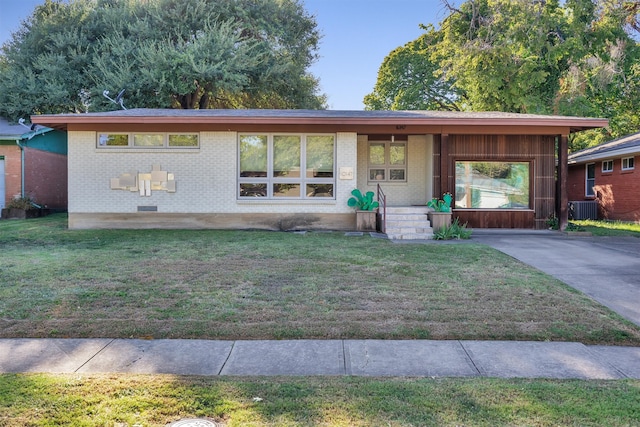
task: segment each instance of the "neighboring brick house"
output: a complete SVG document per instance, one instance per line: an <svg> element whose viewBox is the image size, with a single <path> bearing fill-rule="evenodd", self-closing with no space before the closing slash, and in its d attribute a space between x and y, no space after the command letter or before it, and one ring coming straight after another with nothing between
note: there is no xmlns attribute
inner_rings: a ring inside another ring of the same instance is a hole
<svg viewBox="0 0 640 427"><path fill-rule="evenodd" d="M13 198L27 196L32 198L37 203L48 208L56 210L67 210L67 144L66 133L46 127L38 126L33 130L19 124L11 124L4 119L0 118L0 208L4 208Z"/></svg>
<svg viewBox="0 0 640 427"><path fill-rule="evenodd" d="M598 217L602 219L640 222L640 165L636 166L640 158L640 132L592 147L578 151L569 155L568 194L569 201L575 201L579 203L586 201L597 203Z"/></svg>
<svg viewBox="0 0 640 427"><path fill-rule="evenodd" d="M69 228L237 228L350 230L356 227L355 215L346 203L353 188L376 191L380 185L389 207L423 207L429 199L450 191L455 197L454 216L476 228L516 228L545 229L547 220L558 209L558 218L566 218L566 161L568 135L574 132L607 126L606 119L483 112L474 113L422 111L244 110L183 110L135 109L98 113L44 115L32 116L32 122L69 132ZM562 203L556 204L556 176L560 176L559 185ZM556 154L562 159L556 175ZM498 190L499 198L490 196Z"/></svg>

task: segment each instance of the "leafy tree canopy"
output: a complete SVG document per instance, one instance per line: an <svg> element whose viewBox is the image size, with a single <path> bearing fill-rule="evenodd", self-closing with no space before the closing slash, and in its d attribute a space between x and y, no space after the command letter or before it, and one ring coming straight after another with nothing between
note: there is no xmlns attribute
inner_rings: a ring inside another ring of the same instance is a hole
<svg viewBox="0 0 640 427"><path fill-rule="evenodd" d="M389 54L380 67L374 91L364 99L366 109L429 109L475 111L499 111L523 113L574 115L610 118L610 128L605 131L582 132L571 141L573 150L599 143L606 139L638 131L640 124L640 28L639 20L640 3L623 0L567 0L562 4L557 0L467 0L457 6L448 0L441 0L449 12L438 28L426 27L424 35Z"/></svg>
<svg viewBox="0 0 640 427"><path fill-rule="evenodd" d="M306 13L299 0L94 0L46 0L45 4L36 8L32 15L3 47L0 56L0 114L14 119L28 114L111 110L115 106L102 96L103 89L110 90L113 98L120 89L125 88L125 105L131 107L164 108L325 108L326 98L318 93L318 80L306 71L316 58L319 36L314 18Z"/></svg>

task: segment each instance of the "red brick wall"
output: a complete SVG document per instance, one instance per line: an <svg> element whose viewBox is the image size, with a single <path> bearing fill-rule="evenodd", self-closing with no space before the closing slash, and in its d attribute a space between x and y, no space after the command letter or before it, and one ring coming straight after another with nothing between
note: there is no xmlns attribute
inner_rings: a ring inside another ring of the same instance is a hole
<svg viewBox="0 0 640 427"><path fill-rule="evenodd" d="M21 194L21 155L19 147L16 145L0 145L0 156L4 156L5 170L5 196L4 205L8 204L13 197Z"/></svg>
<svg viewBox="0 0 640 427"><path fill-rule="evenodd" d="M622 171L622 159L613 159L613 172L602 173L602 161L595 161L595 190L600 209L599 214L602 219L640 222L640 162L640 155L634 158L635 168L629 171ZM584 164L569 166L568 187L569 201L591 200L585 196L586 167Z"/></svg>
<svg viewBox="0 0 640 427"><path fill-rule="evenodd" d="M592 199L585 197L586 167L584 163L579 165L570 165L569 167L567 179L567 186L568 200L571 201L592 200Z"/></svg>
<svg viewBox="0 0 640 427"><path fill-rule="evenodd" d="M38 204L45 205L49 208L58 209L67 209L67 156L60 154L29 148L25 148L25 162L26 166L25 175L25 191L29 196L33 197Z"/></svg>

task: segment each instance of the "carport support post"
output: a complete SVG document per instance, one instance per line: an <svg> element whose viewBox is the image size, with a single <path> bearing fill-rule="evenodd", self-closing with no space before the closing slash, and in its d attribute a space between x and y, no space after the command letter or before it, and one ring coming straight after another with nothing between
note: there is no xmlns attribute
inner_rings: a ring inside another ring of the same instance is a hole
<svg viewBox="0 0 640 427"><path fill-rule="evenodd" d="M568 224L568 200L567 187L568 165L568 135L560 135L558 139L558 151L557 155L558 159L558 168L557 172L558 180L557 193L558 203L556 207L559 230L564 231Z"/></svg>

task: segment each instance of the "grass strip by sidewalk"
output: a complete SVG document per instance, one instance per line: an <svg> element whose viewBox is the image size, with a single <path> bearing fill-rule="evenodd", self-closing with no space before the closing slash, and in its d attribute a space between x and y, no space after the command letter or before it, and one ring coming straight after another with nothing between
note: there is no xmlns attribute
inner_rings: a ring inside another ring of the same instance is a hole
<svg viewBox="0 0 640 427"><path fill-rule="evenodd" d="M640 425L640 380L604 381L501 379L485 379L338 378L316 377L286 378L219 378L134 375L0 375L0 425L7 427L72 425L77 426L163 426L183 418L208 418L229 426L460 426L627 426Z"/></svg>
<svg viewBox="0 0 640 427"><path fill-rule="evenodd" d="M640 345L640 329L568 286L489 247L471 242L404 245L366 236L352 238L341 233L293 233L252 231L188 230L67 230L64 214L31 221L0 221L0 337L135 337L223 339L286 339L318 338L556 340L603 344Z"/></svg>

